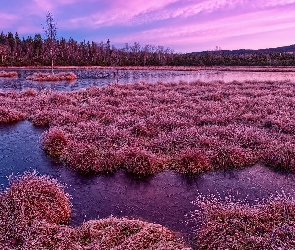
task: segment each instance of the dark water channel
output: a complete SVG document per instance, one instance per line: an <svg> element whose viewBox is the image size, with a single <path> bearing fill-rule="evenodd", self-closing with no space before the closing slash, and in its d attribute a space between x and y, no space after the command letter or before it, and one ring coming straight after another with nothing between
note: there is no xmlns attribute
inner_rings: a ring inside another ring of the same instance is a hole
<svg viewBox="0 0 295 250"><path fill-rule="evenodd" d="M26 171L36 170L41 174L46 174L58 179L58 181L67 185L66 190L72 197L73 211L71 225L78 225L85 220L103 218L113 215L120 217L138 218L147 221L161 224L175 231L182 233L185 239L192 240L194 223L188 221L186 215L191 211L198 208L190 203L197 197L198 193L207 194L211 193L225 195L230 194L239 199L244 199L253 204L257 198L265 198L283 189L294 197L295 183L295 175L276 172L260 165L239 170L223 171L208 173L192 178L187 178L179 174L170 171L164 172L146 180L136 180L120 172L110 175L99 175L91 177L83 176L53 162L45 155L40 146L39 140L44 129L34 127L28 120L14 124L6 125L0 125L0 182L2 191L8 186L8 175L19 175Z"/></svg>

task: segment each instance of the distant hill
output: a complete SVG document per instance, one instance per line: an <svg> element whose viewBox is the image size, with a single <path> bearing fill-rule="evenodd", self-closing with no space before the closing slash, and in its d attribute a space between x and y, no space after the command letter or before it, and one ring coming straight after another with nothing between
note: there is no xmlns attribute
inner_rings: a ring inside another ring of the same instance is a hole
<svg viewBox="0 0 295 250"><path fill-rule="evenodd" d="M196 52L192 52L192 54L205 54L209 53L218 54L222 53L228 55L233 55L248 54L267 53L291 53L291 52L295 53L295 44L291 45L274 48L270 48L254 50L248 49L229 50L222 50L206 51Z"/></svg>

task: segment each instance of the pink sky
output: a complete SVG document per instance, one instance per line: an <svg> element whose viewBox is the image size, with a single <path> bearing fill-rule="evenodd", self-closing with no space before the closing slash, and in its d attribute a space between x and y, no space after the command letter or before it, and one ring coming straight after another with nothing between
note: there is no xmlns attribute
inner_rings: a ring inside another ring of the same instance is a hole
<svg viewBox="0 0 295 250"><path fill-rule="evenodd" d="M217 46L223 49L250 49L267 48L295 44L295 0L168 0L163 1L157 0L81 0L11 0L7 1L1 0L0 5L0 31L7 32L18 32L20 36L33 36L37 33L43 33L42 26L45 22L46 13L50 10L57 22L58 37L73 38L78 41L87 40L98 42L110 40L112 44L119 47L127 43L132 44L137 41L142 45L151 44L173 48L176 52L186 52L212 50Z"/></svg>

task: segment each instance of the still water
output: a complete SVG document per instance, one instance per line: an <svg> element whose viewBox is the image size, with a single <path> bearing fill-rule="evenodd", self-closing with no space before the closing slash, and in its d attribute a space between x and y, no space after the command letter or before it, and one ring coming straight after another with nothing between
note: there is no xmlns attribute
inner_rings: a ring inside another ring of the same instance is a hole
<svg viewBox="0 0 295 250"><path fill-rule="evenodd" d="M66 191L72 196L73 210L71 225L80 225L84 220L103 218L113 215L120 217L138 218L150 222L159 223L174 231L181 233L189 243L193 237L195 224L189 220L188 214L198 208L191 204L199 193L205 194L214 193L223 196L230 194L239 199L246 200L250 203L254 203L257 198L265 198L283 189L294 197L295 183L295 175L276 172L258 164L252 167L239 170L233 170L221 171L203 174L192 178L188 178L171 171L164 172L144 180L135 179L127 175L122 171L109 175L84 176L74 172L66 167L51 161L42 150L40 143L40 136L46 129L34 126L28 121L23 121L14 124L0 125L0 189L4 190L8 185L8 177L13 174L14 176L22 174L26 171L31 171L35 170L39 173L49 175L66 185Z"/></svg>
<svg viewBox="0 0 295 250"><path fill-rule="evenodd" d="M43 82L27 81L26 77L33 74L35 72L51 72L48 70L38 70L40 71L25 69L15 69L19 75L18 78L0 78L0 90L4 91L15 90L20 91L25 89L32 88L39 90L46 89L50 89L58 91L71 91L93 86L101 87L116 82L124 84L139 82L144 81L149 83L166 82L175 82L184 81L191 82L199 80L204 82L217 81L231 82L235 80L240 81L255 81L253 80L261 81L265 80L270 81L295 81L295 72L264 72L230 71L205 70L193 71L154 70L115 70L109 69L101 70L95 70L91 69L87 70L55 70L55 73L70 71L74 72L77 76L77 80L70 82L65 81L55 82Z"/></svg>

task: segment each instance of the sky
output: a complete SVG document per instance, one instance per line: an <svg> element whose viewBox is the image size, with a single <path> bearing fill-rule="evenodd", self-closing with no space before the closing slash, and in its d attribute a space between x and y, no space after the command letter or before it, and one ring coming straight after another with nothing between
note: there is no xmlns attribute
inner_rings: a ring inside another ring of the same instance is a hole
<svg viewBox="0 0 295 250"><path fill-rule="evenodd" d="M78 41L106 42L110 38L111 45L121 48L127 43L132 46L136 41L142 46L149 44L151 45L168 47L177 52L191 52L213 50L217 47L223 49L249 49L270 48L295 44L295 0L155 0L0 0L0 32L18 32L20 37L34 36L37 32L46 37L42 28L46 22L46 13L51 12L57 24L57 38L63 37L67 39L71 37Z"/></svg>

